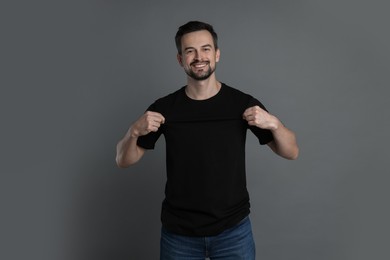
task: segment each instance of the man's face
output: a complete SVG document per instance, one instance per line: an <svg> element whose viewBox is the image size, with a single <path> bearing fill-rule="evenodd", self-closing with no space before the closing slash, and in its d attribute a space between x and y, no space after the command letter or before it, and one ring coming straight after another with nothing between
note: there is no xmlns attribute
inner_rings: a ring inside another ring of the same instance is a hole
<svg viewBox="0 0 390 260"><path fill-rule="evenodd" d="M184 35L181 40L182 48L182 54L177 56L178 60L180 64L184 69L188 76L194 79L199 81L204 80L210 77L214 72L216 68L216 62L218 62L220 54L219 49L216 50L213 41L212 35L206 30L201 30L203 31L198 31L189 33Z"/></svg>

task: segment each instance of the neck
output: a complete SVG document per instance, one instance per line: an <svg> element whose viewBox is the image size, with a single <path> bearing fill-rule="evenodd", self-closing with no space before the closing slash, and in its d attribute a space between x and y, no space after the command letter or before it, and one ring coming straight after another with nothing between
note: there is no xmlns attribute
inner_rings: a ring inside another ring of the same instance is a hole
<svg viewBox="0 0 390 260"><path fill-rule="evenodd" d="M191 98L191 99L200 100L204 100L210 98L218 93L221 87L221 83L220 82L216 80L216 78L211 76L211 77L205 80L199 81L191 79L193 78L188 78L187 82L186 91L187 96Z"/></svg>

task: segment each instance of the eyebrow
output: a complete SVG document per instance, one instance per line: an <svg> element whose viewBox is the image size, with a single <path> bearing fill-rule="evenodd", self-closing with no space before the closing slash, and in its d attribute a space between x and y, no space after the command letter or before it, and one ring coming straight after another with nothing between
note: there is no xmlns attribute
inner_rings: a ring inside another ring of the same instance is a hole
<svg viewBox="0 0 390 260"><path fill-rule="evenodd" d="M200 47L203 48L208 47L212 48L212 45L210 44L206 44ZM185 51L191 49L195 49L195 47L188 47L183 50Z"/></svg>
<svg viewBox="0 0 390 260"><path fill-rule="evenodd" d="M200 47L203 47L201 48L208 47L212 48L213 46L210 44L207 44Z"/></svg>

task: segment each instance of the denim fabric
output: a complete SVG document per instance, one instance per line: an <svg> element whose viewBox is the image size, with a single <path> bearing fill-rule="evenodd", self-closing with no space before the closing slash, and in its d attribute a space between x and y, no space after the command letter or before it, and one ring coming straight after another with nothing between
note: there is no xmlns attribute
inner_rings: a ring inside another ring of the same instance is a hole
<svg viewBox="0 0 390 260"><path fill-rule="evenodd" d="M161 232L160 251L160 260L204 260L207 256L211 260L255 260L255 246L252 233L251 223L249 217L247 217L235 226L226 230L217 236L203 237L190 237L173 234L162 228Z"/></svg>

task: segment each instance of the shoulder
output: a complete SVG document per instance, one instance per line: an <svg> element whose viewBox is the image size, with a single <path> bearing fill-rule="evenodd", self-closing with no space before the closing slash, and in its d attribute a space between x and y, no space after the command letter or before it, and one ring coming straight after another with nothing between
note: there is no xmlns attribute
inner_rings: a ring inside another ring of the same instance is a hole
<svg viewBox="0 0 390 260"><path fill-rule="evenodd" d="M244 92L238 89L225 84L226 83L222 83L223 89L223 91L225 98L229 99L232 101L236 101L249 102L249 101L254 98L251 95Z"/></svg>
<svg viewBox="0 0 390 260"><path fill-rule="evenodd" d="M167 105L173 102L178 98L184 94L184 87L181 87L181 88L175 91L157 99L154 102L155 105Z"/></svg>
<svg viewBox="0 0 390 260"><path fill-rule="evenodd" d="M157 99L149 106L148 110L159 112L163 112L164 111L171 106L179 99L183 96L184 92L184 87L181 87L181 88L175 91Z"/></svg>
<svg viewBox="0 0 390 260"><path fill-rule="evenodd" d="M230 102L237 102L247 107L255 106L257 105L265 109L264 105L256 98L251 95L233 87L227 85L223 83L224 89L225 89L225 93L227 98L230 99Z"/></svg>
<svg viewBox="0 0 390 260"><path fill-rule="evenodd" d="M231 95L238 97L247 98L252 98L252 95L249 94L239 89L228 85L224 83L222 83L223 88L224 86L224 92L225 90L226 94Z"/></svg>

